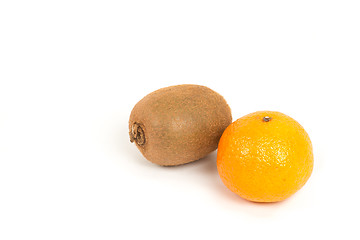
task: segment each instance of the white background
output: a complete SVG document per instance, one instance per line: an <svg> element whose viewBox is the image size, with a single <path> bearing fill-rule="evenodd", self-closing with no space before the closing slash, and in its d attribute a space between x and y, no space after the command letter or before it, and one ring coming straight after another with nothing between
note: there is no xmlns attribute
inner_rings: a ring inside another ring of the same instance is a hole
<svg viewBox="0 0 360 240"><path fill-rule="evenodd" d="M328 237L339 239L359 239L359 207L360 159L359 155L360 131L359 94L360 66L360 4L358 0L313 0L291 1L287 0L215 1L184 0L180 1L131 1L86 1L74 0L52 1L30 1L2 0L0 4L0 239L265 239L324 239ZM207 86L223 95L232 109L234 120L246 114L260 110L274 110L283 112L300 122L310 135L314 146L315 162L313 174L305 186L295 195L284 202L273 204L257 204L246 201L231 192L222 184L216 170L216 152L194 163L172 168L160 167L145 160L135 146L129 143L127 124L131 109L143 96L159 88L184 83L193 83Z"/></svg>

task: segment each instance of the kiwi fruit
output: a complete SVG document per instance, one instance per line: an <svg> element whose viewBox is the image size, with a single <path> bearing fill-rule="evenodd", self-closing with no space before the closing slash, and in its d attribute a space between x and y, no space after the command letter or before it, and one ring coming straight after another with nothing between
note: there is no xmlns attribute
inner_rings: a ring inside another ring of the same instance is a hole
<svg viewBox="0 0 360 240"><path fill-rule="evenodd" d="M162 88L147 95L135 105L130 115L129 124L129 131L130 141L135 143L137 147L146 159L156 164L164 166L173 166L188 163L202 158L211 152L217 149L218 142L224 130L232 121L232 117L230 108L223 97L214 91L204 86L187 84Z"/></svg>

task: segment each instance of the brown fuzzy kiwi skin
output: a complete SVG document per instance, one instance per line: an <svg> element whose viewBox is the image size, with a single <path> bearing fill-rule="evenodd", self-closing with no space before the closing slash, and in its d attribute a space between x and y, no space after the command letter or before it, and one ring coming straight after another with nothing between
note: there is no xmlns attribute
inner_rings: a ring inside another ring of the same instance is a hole
<svg viewBox="0 0 360 240"><path fill-rule="evenodd" d="M211 152L217 149L218 143L221 136L226 127L231 124L232 120L231 110L223 97L214 91L204 86L187 84L162 88L147 95L135 105L130 115L129 124L129 130L130 140L135 143L140 151L146 159L156 164L164 166L175 166L191 162L202 158Z"/></svg>

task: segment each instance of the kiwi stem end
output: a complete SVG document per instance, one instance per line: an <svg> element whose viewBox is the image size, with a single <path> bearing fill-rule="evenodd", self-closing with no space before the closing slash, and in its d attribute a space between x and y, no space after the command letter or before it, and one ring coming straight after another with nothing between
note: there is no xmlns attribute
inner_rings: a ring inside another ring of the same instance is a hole
<svg viewBox="0 0 360 240"><path fill-rule="evenodd" d="M131 127L131 129L129 133L130 138L130 142L134 142L135 141L137 145L141 146L145 144L145 134L143 129L140 124L135 122Z"/></svg>

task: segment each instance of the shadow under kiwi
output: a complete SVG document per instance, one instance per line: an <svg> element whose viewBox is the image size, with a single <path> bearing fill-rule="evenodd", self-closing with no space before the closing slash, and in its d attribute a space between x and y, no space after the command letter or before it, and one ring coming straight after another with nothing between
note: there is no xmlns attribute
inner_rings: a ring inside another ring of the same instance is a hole
<svg viewBox="0 0 360 240"><path fill-rule="evenodd" d="M244 199L243 199L234 193L229 190L222 182L218 173L217 166L217 149L203 158L192 162L180 165L174 166L161 166L157 165L157 167L172 171L186 171L192 174L197 174L199 177L203 185L205 185L211 190L216 192L215 194L223 196L228 199L232 201L241 202L250 202Z"/></svg>

